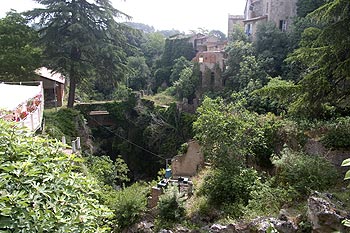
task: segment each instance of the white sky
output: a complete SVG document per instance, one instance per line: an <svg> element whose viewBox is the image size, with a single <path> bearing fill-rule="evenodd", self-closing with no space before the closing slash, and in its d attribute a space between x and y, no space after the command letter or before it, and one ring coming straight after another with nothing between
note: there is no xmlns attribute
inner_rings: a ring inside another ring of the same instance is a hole
<svg viewBox="0 0 350 233"><path fill-rule="evenodd" d="M238 15L243 15L246 0L213 0L211 1L197 0L118 0L110 0L115 8L133 17L132 22L143 23L153 27L157 30L168 30L175 29L186 32L190 30L196 30L199 28L203 28L209 30L219 30L226 34L227 32L227 23L229 14ZM4 17L6 12L13 8L19 12L31 9L38 6L33 0L0 0L1 7L0 10L0 17Z"/></svg>

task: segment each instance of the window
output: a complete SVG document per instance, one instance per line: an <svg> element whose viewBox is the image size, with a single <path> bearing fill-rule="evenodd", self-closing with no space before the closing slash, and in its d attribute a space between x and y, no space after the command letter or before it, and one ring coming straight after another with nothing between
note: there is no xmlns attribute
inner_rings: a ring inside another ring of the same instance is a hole
<svg viewBox="0 0 350 233"><path fill-rule="evenodd" d="M285 20L280 20L279 27L280 30L284 32L287 30L287 21Z"/></svg>
<svg viewBox="0 0 350 233"><path fill-rule="evenodd" d="M245 32L247 35L251 35L252 33L252 24L247 24L245 27Z"/></svg>

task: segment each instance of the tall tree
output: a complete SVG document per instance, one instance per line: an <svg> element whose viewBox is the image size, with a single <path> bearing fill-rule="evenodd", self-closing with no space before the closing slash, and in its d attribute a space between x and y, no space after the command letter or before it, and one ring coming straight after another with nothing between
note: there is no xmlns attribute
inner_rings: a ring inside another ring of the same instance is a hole
<svg viewBox="0 0 350 233"><path fill-rule="evenodd" d="M40 66L41 53L41 49L33 44L39 39L35 30L26 25L25 19L18 13L14 11L7 13L6 17L0 20L0 65L0 79L3 81L23 81L34 75L34 70Z"/></svg>
<svg viewBox="0 0 350 233"><path fill-rule="evenodd" d="M210 31L208 35L214 36L216 37L221 41L225 41L227 40L226 36L222 31L218 30L213 30L211 31Z"/></svg>
<svg viewBox="0 0 350 233"><path fill-rule="evenodd" d="M271 77L276 77L282 74L283 62L287 55L288 49L288 39L286 34L278 29L274 23L270 22L265 22L267 23L262 23L257 26L256 38L253 44L255 49L255 51L257 58L263 61L265 70Z"/></svg>
<svg viewBox="0 0 350 233"><path fill-rule="evenodd" d="M305 17L308 13L312 12L327 2L327 0L298 0L297 3L297 16L300 17Z"/></svg>
<svg viewBox="0 0 350 233"><path fill-rule="evenodd" d="M48 60L48 66L69 76L69 88L68 107L73 107L75 98L76 87L83 79L87 79L91 74L95 74L95 78L115 81L125 68L125 54L122 47L127 45L125 37L123 33L125 26L116 22L114 18L117 17L128 16L114 8L111 4L109 0L72 0L68 1L56 0L34 0L47 8L35 9L26 13L29 19L38 23L42 43L45 47L45 54Z"/></svg>
<svg viewBox="0 0 350 233"><path fill-rule="evenodd" d="M178 80L179 80L181 74L183 70L183 69L187 68L191 66L191 62L184 57L182 56L179 58L175 59L175 63L172 68L171 71L170 81L171 83L172 84Z"/></svg>
<svg viewBox="0 0 350 233"><path fill-rule="evenodd" d="M165 42L165 38L161 33L157 32L153 33L144 34L144 42L141 43L140 47L146 59L146 62L149 67L152 68L157 60L160 59L161 56L164 50Z"/></svg>
<svg viewBox="0 0 350 233"><path fill-rule="evenodd" d="M139 90L146 89L150 78L150 74L151 74L150 70L146 63L146 61L144 57L133 57L133 56L128 58L128 67L132 70L126 75L127 81L126 79L127 87L128 87L134 90Z"/></svg>
<svg viewBox="0 0 350 233"><path fill-rule="evenodd" d="M311 117L329 117L329 113L334 112L335 109L339 111L347 111L350 107L349 103L350 85L350 29L348 25L350 24L350 2L347 0L334 0L320 7L307 16L325 25L323 28L309 28L304 30L300 44L300 47L291 54L288 59L291 62L299 62L305 66L303 77L299 83L302 88L302 93L295 105L295 109L299 112Z"/></svg>

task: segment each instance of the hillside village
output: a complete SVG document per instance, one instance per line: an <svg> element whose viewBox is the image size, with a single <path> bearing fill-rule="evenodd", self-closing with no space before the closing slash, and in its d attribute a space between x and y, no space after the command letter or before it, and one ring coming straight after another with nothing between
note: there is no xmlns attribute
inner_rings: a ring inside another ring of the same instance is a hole
<svg viewBox="0 0 350 233"><path fill-rule="evenodd" d="M317 232L321 233L350 232L350 194L348 186L350 161L349 68L350 28L342 26L350 24L350 3L346 0L333 1L287 0L247 0L243 15L227 15L227 36L219 31L197 31L187 34L176 31L156 32L141 24L121 24L114 20L115 10L108 2L79 0L63 3L55 0L44 9L22 13L11 12L0 21L0 48L2 52L0 74L0 232L223 232L281 232L286 233ZM27 23L34 19L39 23L33 28ZM55 12L47 19L46 11ZM146 32L135 27L146 27Z"/></svg>

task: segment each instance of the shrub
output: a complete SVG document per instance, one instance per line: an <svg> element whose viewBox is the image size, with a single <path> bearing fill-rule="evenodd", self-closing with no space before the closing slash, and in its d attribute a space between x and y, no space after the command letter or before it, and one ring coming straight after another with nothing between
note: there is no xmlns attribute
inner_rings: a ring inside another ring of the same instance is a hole
<svg viewBox="0 0 350 233"><path fill-rule="evenodd" d="M180 147L178 151L178 154L186 154L189 146L190 145L186 142L187 143L183 143Z"/></svg>
<svg viewBox="0 0 350 233"><path fill-rule="evenodd" d="M296 152L286 149L282 153L282 157L274 161L276 168L276 180L279 184L286 185L290 185L294 188L301 194L308 194L312 190L316 190L321 191L333 185L337 182L339 175L335 167L328 161L324 158L318 156L308 155L300 152Z"/></svg>
<svg viewBox="0 0 350 233"><path fill-rule="evenodd" d="M273 181L270 180L263 183L258 183L254 189L250 194L251 198L248 203L248 204L244 209L244 213L246 217L250 218L254 218L260 216L266 216L277 215L284 204L290 204L297 195L296 191L291 186L281 187L280 186L274 187L273 185Z"/></svg>
<svg viewBox="0 0 350 233"><path fill-rule="evenodd" d="M48 134L53 138L60 140L64 134L67 138L67 142L71 141L71 138L79 136L77 130L77 120L81 117L79 111L72 109L64 108L60 108L57 112L47 111L44 112L45 124L46 128L45 129Z"/></svg>
<svg viewBox="0 0 350 233"><path fill-rule="evenodd" d="M109 195L111 196L106 200L109 207L114 210L117 222L117 226L120 230L126 227L131 225L137 221L145 210L146 208L147 201L148 187L140 183L134 183L134 184L121 190L112 192L113 196Z"/></svg>
<svg viewBox="0 0 350 233"><path fill-rule="evenodd" d="M175 186L171 187L167 190L166 190L165 194L161 196L157 207L159 211L158 215L158 219L162 221L169 221L173 222L177 220L179 220L184 217L185 211L184 204L184 200L181 195L177 190Z"/></svg>
<svg viewBox="0 0 350 233"><path fill-rule="evenodd" d="M129 180L127 174L129 171L128 167L124 160L120 157L117 157L115 163L107 156L97 156L89 155L85 157L86 164L89 170L89 173L93 175L100 182L105 185L109 185L113 187L120 185L120 186Z"/></svg>
<svg viewBox="0 0 350 233"><path fill-rule="evenodd" d="M328 147L337 148L350 148L350 139L349 141L350 135L350 117L345 117L341 118L337 118L335 122L331 123L329 127L329 131L326 134L321 140L324 145Z"/></svg>
<svg viewBox="0 0 350 233"><path fill-rule="evenodd" d="M202 187L200 187L200 194L207 195L209 200L212 204L220 206L224 204L231 203L238 203L247 204L250 197L250 192L254 189L255 185L260 179L257 173L254 169L243 169L233 165L227 162L223 167L213 169L213 171L206 176Z"/></svg>
<svg viewBox="0 0 350 233"><path fill-rule="evenodd" d="M105 223L112 214L111 210L100 204L97 199L98 191L96 180L79 172L82 160L74 155L67 155L60 151L60 145L53 141L33 136L27 132L15 128L7 123L0 120L0 229L6 232L103 232L107 230L104 225Z"/></svg>

